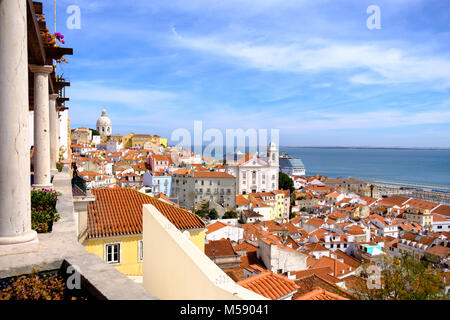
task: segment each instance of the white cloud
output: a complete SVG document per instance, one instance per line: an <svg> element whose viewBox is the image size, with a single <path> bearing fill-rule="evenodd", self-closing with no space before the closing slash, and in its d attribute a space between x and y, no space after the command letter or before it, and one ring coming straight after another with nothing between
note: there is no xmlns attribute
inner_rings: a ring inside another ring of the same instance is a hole
<svg viewBox="0 0 450 320"><path fill-rule="evenodd" d="M431 82L445 88L450 86L450 60L446 58L423 55L423 56L410 54L408 49L393 48L386 43L381 42L370 44L363 43L351 44L317 39L306 44L292 42L288 44L278 43L256 44L247 41L229 40L218 37L198 37L180 36L174 28L173 32L176 37L178 46L227 58L244 66L266 71L273 71L295 73L315 73L331 71L350 72L349 81L353 83L362 84L418 83Z"/></svg>
<svg viewBox="0 0 450 320"><path fill-rule="evenodd" d="M135 110L145 110L151 107L166 107L172 104L178 97L176 93L158 90L138 89L132 89L118 88L106 85L100 82L92 81L87 82L73 82L71 85L69 95L73 101L83 101L107 103L118 103Z"/></svg>

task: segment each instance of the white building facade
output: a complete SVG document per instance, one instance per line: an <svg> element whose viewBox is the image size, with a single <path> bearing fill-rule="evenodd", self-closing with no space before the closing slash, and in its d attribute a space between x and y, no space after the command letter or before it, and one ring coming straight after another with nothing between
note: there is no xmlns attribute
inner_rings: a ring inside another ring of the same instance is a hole
<svg viewBox="0 0 450 320"><path fill-rule="evenodd" d="M273 143L270 143L267 153L267 158L263 159L255 154L247 154L235 161L230 161L226 166L226 172L236 177L236 190L238 194L246 194L260 192L270 192L278 189L279 161L279 154L277 146Z"/></svg>

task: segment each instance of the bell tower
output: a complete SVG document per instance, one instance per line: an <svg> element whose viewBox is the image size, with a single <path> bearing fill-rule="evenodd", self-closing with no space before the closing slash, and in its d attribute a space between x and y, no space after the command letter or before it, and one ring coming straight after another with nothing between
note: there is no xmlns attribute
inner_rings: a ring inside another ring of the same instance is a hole
<svg viewBox="0 0 450 320"><path fill-rule="evenodd" d="M268 163L271 165L269 166L274 166L279 167L279 154L278 149L275 143L273 142L272 141L269 145L268 152L267 157L268 155Z"/></svg>

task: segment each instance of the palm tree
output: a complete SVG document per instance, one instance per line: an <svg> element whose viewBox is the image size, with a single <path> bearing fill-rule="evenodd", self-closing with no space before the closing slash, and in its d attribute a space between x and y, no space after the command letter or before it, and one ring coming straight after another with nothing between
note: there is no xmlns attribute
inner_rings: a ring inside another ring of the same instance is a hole
<svg viewBox="0 0 450 320"><path fill-rule="evenodd" d="M376 186L372 184L370 186L371 196L373 199L373 191L375 187Z"/></svg>

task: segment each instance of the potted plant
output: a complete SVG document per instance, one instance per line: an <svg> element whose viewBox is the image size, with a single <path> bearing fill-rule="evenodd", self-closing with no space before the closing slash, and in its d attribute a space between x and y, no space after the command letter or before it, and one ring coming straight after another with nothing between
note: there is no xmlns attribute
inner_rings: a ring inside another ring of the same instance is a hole
<svg viewBox="0 0 450 320"><path fill-rule="evenodd" d="M59 220L61 218L57 213L56 204L59 193L55 191L47 189L43 189L41 190L33 190L31 193L31 217L32 229L40 233L52 232L53 223Z"/></svg>

